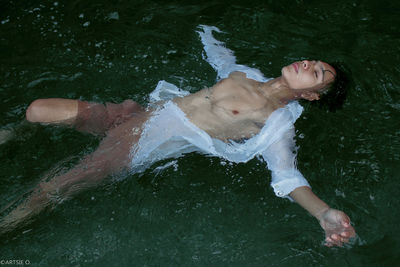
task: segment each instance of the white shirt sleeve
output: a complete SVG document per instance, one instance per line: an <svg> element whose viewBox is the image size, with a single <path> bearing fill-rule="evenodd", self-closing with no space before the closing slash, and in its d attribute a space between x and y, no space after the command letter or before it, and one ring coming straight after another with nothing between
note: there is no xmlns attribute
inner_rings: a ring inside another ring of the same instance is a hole
<svg viewBox="0 0 400 267"><path fill-rule="evenodd" d="M257 69L246 66L240 64L236 64L236 58L233 51L225 47L224 42L219 41L214 38L212 34L213 31L217 32L221 32L216 26L199 25L200 31L197 31L200 36L202 42L204 47L205 55L204 59L214 68L217 73L217 80L223 79L228 77L231 72L238 71L246 73L247 78L253 79L261 82L265 82L269 80Z"/></svg>
<svg viewBox="0 0 400 267"><path fill-rule="evenodd" d="M307 181L299 171L296 166L296 148L294 138L294 127L287 130L286 131L279 140L270 145L266 150L262 152L262 155L272 173L271 185L277 197L284 197L292 200L289 195L292 191L299 187L304 186L311 187Z"/></svg>

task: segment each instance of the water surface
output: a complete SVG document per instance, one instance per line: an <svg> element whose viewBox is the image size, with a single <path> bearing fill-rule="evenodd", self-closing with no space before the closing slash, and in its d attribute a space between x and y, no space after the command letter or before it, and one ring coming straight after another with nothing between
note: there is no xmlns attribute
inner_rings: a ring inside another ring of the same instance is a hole
<svg viewBox="0 0 400 267"><path fill-rule="evenodd" d="M164 79L192 92L214 84L217 75L203 59L202 45L195 31L198 24L215 25L225 32L216 36L235 52L239 63L258 68L268 77L278 77L281 67L299 59L314 58L329 62L342 61L351 69L354 82L343 108L334 114L305 103L306 110L297 122L298 166L317 194L333 207L344 210L351 218L359 236L351 247L329 249L322 246L323 233L317 222L297 205L275 197L269 185L270 176L263 163L255 159L245 164L232 164L220 159L191 153L160 172L154 169L174 160L162 161L142 175L133 175L120 182L95 189L59 206L54 212L45 214L29 227L0 242L0 259L28 259L33 265L78 266L94 265L149 266L359 266L394 265L399 259L400 236L397 230L400 206L398 195L399 190L400 106L400 43L398 31L400 4L393 1L266 1L170 1L78 1L1 1L0 9L0 128L16 128L14 138L0 146L0 207L10 202L37 184L49 169L69 166L96 148L100 139L58 127L47 127L23 123L25 108L36 98L60 97L102 102L119 102L125 99L132 99L144 104L159 80Z"/></svg>

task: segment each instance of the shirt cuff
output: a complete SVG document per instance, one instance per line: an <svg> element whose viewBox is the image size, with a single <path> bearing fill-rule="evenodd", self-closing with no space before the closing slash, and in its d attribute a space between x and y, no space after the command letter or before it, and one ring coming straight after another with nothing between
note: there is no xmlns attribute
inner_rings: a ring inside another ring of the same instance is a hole
<svg viewBox="0 0 400 267"><path fill-rule="evenodd" d="M298 187L305 186L311 187L307 181L299 171L295 169L290 170L272 172L272 178L271 185L277 197L287 198L292 201L294 200L288 195Z"/></svg>

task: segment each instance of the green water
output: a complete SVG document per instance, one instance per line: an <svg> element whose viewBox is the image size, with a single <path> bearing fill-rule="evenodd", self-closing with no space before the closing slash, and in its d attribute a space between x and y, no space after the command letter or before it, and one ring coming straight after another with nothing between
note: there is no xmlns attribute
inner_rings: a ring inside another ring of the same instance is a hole
<svg viewBox="0 0 400 267"><path fill-rule="evenodd" d="M202 45L195 31L198 24L215 25L226 33L216 35L235 51L239 63L259 68L268 78L279 75L281 67L299 59L316 58L329 62L339 60L345 62L352 71L354 83L342 110L331 114L310 104L296 124L299 150L298 166L317 194L333 207L342 209L351 217L358 234L357 240L348 248L327 248L322 245L323 233L317 222L297 205L275 197L269 185L270 175L264 164L255 159L245 164L231 164L220 159L191 154L176 161L175 165L159 173L149 170L142 175L133 175L120 182L91 190L61 205L52 213L43 214L34 224L0 241L0 260L29 260L32 266L332 266L395 266L400 259L400 238L398 222L400 215L399 185L400 133L400 52L399 25L400 3L395 1L203 1L87 1L0 1L0 125L3 129L16 127L14 138L0 146L0 206L4 206L37 184L43 175L52 168L71 165L84 155L95 149L100 139L64 128L22 124L26 107L36 98L61 97L103 102L119 102L125 99L132 99L144 104L159 80L164 79L192 92L213 84L217 75L202 58Z"/></svg>

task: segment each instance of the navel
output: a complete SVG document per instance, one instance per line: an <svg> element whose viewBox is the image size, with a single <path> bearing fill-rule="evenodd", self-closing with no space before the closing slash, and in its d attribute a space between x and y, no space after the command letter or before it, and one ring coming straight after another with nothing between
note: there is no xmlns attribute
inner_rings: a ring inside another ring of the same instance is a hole
<svg viewBox="0 0 400 267"><path fill-rule="evenodd" d="M235 115L239 114L239 111L235 110L232 110L232 113Z"/></svg>

